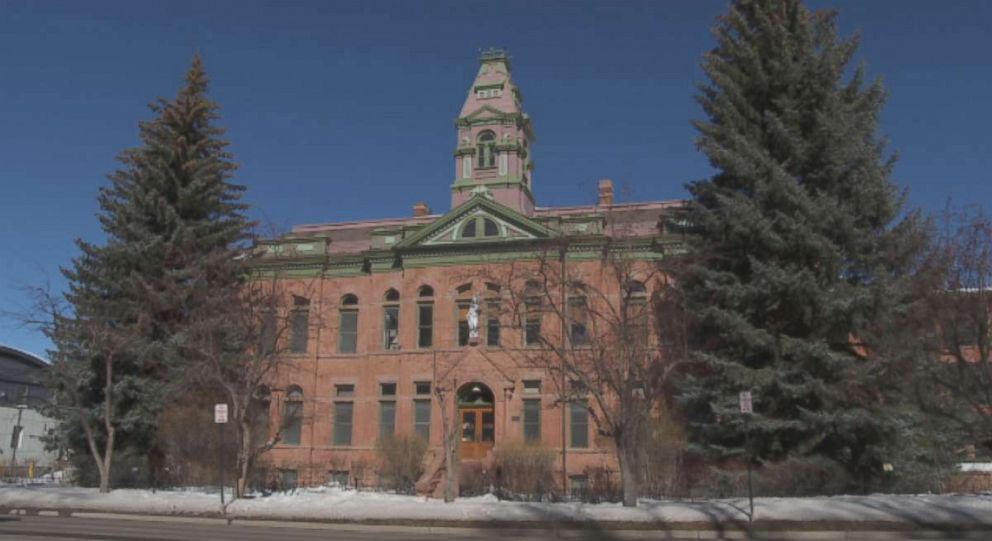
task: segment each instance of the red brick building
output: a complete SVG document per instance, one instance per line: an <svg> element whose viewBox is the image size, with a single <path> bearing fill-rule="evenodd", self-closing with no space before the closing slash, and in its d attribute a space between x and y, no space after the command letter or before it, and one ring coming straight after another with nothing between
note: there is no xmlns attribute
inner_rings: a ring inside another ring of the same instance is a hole
<svg viewBox="0 0 992 541"><path fill-rule="evenodd" d="M270 464L303 485L347 480L375 483L376 441L385 434L418 434L429 440L426 477L442 466L442 406L458 423L461 460L486 462L501 445L517 442L540 444L554 450L560 475L582 476L587 467L616 468L609 446L598 435L585 403L562 403L547 370L527 360L534 350L587 331L581 324L563 326L552 311L511 306L522 276L551 252L557 265L611 296L620 294L603 273L604 253L617 251L649 268L673 239L664 226L682 202L615 203L611 181L600 181L598 200L589 206L554 208L536 206L532 191L532 127L511 76L509 59L501 50L483 53L481 66L457 120L451 210L433 215L424 203L414 205L411 217L299 226L264 247L279 260L280 279L294 295L286 362L272 386L271 426L283 423L280 443L266 456ZM473 297L479 301L478 325L471 325L470 307ZM439 385L452 399L441 404Z"/></svg>

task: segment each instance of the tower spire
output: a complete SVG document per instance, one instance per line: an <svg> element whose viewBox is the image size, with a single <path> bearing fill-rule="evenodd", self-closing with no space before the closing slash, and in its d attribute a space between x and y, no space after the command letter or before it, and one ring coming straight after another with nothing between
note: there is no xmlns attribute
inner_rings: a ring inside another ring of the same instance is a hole
<svg viewBox="0 0 992 541"><path fill-rule="evenodd" d="M530 119L522 109L522 95L512 81L510 59L505 49L490 48L481 52L479 69L457 119L457 144L455 152L455 180L452 186L452 207L457 206L470 198L482 188L490 192L495 201L528 215L533 213L534 203L531 187L532 162L530 158L530 145L534 139Z"/></svg>

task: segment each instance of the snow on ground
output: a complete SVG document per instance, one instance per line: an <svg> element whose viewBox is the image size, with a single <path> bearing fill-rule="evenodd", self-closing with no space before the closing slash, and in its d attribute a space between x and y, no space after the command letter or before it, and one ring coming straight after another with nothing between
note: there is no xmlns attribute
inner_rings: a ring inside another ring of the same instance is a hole
<svg viewBox="0 0 992 541"><path fill-rule="evenodd" d="M532 503L499 501L493 496L462 498L451 504L420 497L356 491L322 487L236 501L227 507L227 516L233 518L275 520L380 521L495 521L526 522L537 521L711 523L746 521L747 499L693 501L642 500L637 508L625 508L618 504ZM806 498L759 498L755 500L755 519L769 521L906 523L913 524L979 524L992 526L992 495L873 495ZM159 491L120 489L101 495L94 489L46 486L24 487L0 487L0 508L69 509L84 511L195 515L220 513L219 493L196 489Z"/></svg>

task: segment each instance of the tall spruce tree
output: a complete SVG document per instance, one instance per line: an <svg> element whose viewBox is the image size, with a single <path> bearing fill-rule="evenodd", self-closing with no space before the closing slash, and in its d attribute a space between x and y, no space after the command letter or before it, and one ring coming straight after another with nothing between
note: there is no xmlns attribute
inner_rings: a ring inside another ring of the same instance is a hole
<svg viewBox="0 0 992 541"><path fill-rule="evenodd" d="M682 383L681 392L695 449L723 457L742 454L748 441L757 460L820 457L841 463L859 483L878 471L908 419L893 409L885 395L888 364L877 357L879 332L900 296L896 253L915 227L913 214L906 223L898 223L903 198L890 179L893 162L876 130L885 95L881 82L866 84L862 67L847 71L859 40L838 38L834 12L810 12L799 0L735 0L715 28L717 47L705 56L703 67L708 79L697 96L708 118L694 123L701 134L697 143L718 173L688 186L693 197L694 255L678 277L687 310L696 317L695 369ZM752 391L755 414L746 420L738 411L738 393Z"/></svg>
<svg viewBox="0 0 992 541"><path fill-rule="evenodd" d="M236 168L221 129L215 125L219 106L207 98L207 80L201 60L195 57L175 100L160 98L149 106L157 116L138 125L142 145L119 154L120 169L109 175L111 186L100 189L98 217L107 238L103 244L76 241L82 253L64 273L70 284L68 296L72 317L53 335L57 350L53 357L74 366L63 373L86 374L73 408L102 412L108 391L113 393L113 421L118 445L152 457L159 416L171 397L188 383L189 364L195 362L185 345L190 314L219 307L224 296L236 295L243 270L236 255L251 225L244 215L243 187L230 182ZM91 454L76 415L68 415L61 427L71 448ZM108 352L113 355L113 378L108 384L104 369ZM105 443L107 430L97 438Z"/></svg>

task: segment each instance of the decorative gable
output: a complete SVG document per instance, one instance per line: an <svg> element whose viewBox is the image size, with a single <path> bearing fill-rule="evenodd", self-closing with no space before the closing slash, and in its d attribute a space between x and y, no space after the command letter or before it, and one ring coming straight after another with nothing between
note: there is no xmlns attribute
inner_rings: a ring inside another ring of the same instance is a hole
<svg viewBox="0 0 992 541"><path fill-rule="evenodd" d="M555 237L555 232L517 212L491 200L485 193L477 192L468 200L420 231L396 245L398 249L420 246L431 246L452 245L485 242L516 241Z"/></svg>

